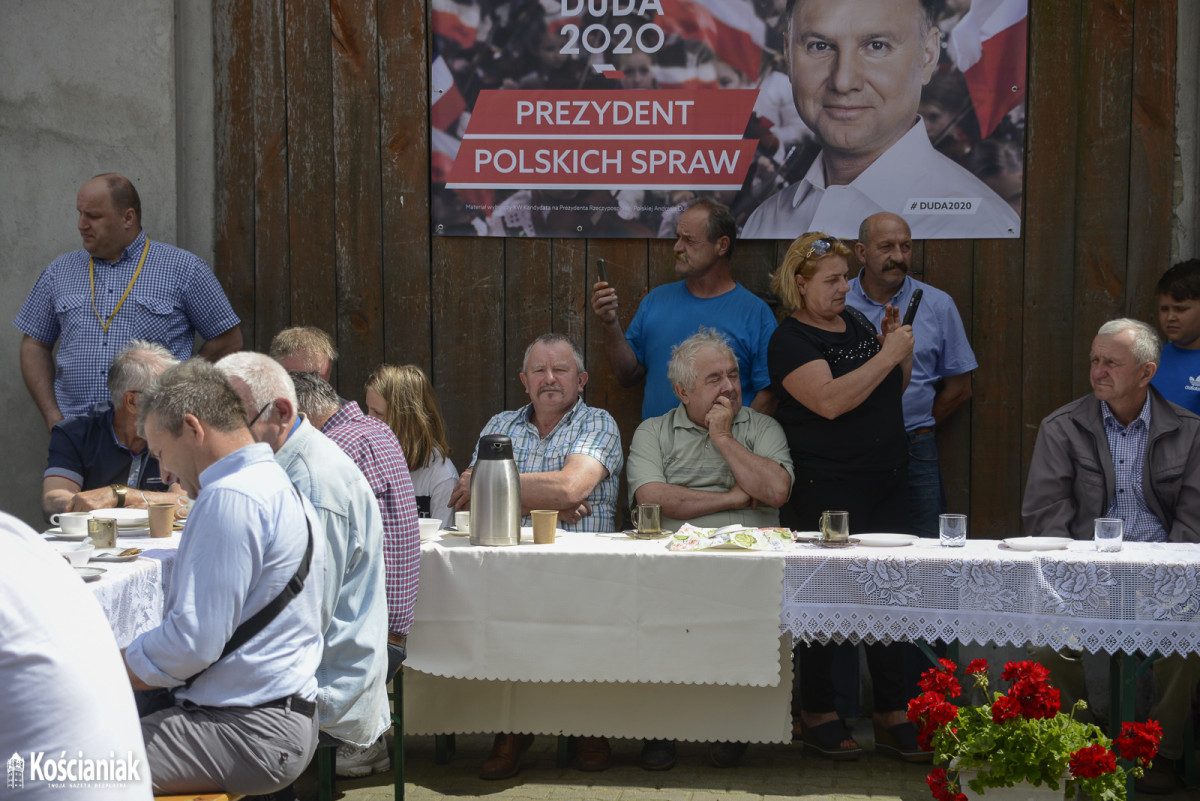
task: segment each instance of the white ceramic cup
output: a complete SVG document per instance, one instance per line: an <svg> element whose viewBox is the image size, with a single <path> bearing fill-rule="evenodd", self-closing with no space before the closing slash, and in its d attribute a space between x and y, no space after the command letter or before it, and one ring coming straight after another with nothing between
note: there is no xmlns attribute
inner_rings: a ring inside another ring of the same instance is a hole
<svg viewBox="0 0 1200 801"><path fill-rule="evenodd" d="M66 549L61 552L65 559L74 567L85 567L96 549L90 542L84 542L74 547Z"/></svg>
<svg viewBox="0 0 1200 801"><path fill-rule="evenodd" d="M455 528L460 533L469 533L470 527L470 510L466 511L460 511L455 513Z"/></svg>
<svg viewBox="0 0 1200 801"><path fill-rule="evenodd" d="M441 526L441 521L439 518L431 517L429 518L418 518L418 522L420 531L420 537L421 541L429 540L435 537Z"/></svg>
<svg viewBox="0 0 1200 801"><path fill-rule="evenodd" d="M50 519L51 524L59 526L64 534L73 535L87 534L87 523L91 516L91 512L68 512L59 514L52 515Z"/></svg>

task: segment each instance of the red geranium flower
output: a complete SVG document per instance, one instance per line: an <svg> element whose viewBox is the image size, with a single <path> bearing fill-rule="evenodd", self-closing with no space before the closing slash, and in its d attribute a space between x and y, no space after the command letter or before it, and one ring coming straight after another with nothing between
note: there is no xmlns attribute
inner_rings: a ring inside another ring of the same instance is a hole
<svg viewBox="0 0 1200 801"><path fill-rule="evenodd" d="M962 690L959 681L951 675L931 668L923 673L918 685L923 692L933 692L949 697L956 697L962 694Z"/></svg>
<svg viewBox="0 0 1200 801"><path fill-rule="evenodd" d="M1162 735L1161 725L1156 721L1150 720L1143 723L1126 722L1122 724L1122 733L1113 741L1124 760L1135 761L1144 766L1157 755L1159 742Z"/></svg>
<svg viewBox="0 0 1200 801"><path fill-rule="evenodd" d="M969 675L988 672L988 664L986 659L979 658L970 662L965 672Z"/></svg>
<svg viewBox="0 0 1200 801"><path fill-rule="evenodd" d="M1024 661L1022 662L1011 662L1007 663L1001 677L1003 680L1015 682L1024 679L1031 679L1042 682L1049 681L1049 670L1044 666L1034 661Z"/></svg>
<svg viewBox="0 0 1200 801"><path fill-rule="evenodd" d="M917 725L918 733L918 743L923 750L930 750L932 737L938 729L948 724L956 718L959 708L950 703L941 695L935 692L927 692L909 701L907 715L909 720Z"/></svg>
<svg viewBox="0 0 1200 801"><path fill-rule="evenodd" d="M1060 692L1043 681L1027 678L1022 678L1013 684L1007 696L1017 703L1022 716L1029 719L1053 718L1061 709Z"/></svg>
<svg viewBox="0 0 1200 801"><path fill-rule="evenodd" d="M1110 750L1099 744L1093 744L1076 751L1070 758L1069 766L1071 774L1077 778L1094 778L1117 770L1115 755Z"/></svg>
<svg viewBox="0 0 1200 801"><path fill-rule="evenodd" d="M1021 711L1019 703L1012 697L1002 695L997 697L992 706L992 716L994 724L1001 724L1008 720L1017 718L1021 716Z"/></svg>

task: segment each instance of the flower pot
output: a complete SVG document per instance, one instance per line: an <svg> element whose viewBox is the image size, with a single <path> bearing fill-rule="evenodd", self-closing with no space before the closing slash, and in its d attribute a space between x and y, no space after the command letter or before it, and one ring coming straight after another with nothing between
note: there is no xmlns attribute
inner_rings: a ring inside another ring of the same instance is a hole
<svg viewBox="0 0 1200 801"><path fill-rule="evenodd" d="M1065 782L1060 782L1059 789L1055 790L1046 785L1036 786L1024 782L1011 787L997 787L987 788L985 793L977 793L968 786L968 781L975 776L976 770L964 770L959 772L958 778L961 792L971 801L1063 801L1065 794Z"/></svg>

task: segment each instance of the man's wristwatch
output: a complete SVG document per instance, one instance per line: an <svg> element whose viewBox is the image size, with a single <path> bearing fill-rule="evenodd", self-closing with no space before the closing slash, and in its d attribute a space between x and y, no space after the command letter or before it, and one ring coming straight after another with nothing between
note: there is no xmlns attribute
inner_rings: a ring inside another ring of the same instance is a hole
<svg viewBox="0 0 1200 801"><path fill-rule="evenodd" d="M112 484L111 487L116 497L116 508L122 508L125 506L126 500L127 489L118 484Z"/></svg>

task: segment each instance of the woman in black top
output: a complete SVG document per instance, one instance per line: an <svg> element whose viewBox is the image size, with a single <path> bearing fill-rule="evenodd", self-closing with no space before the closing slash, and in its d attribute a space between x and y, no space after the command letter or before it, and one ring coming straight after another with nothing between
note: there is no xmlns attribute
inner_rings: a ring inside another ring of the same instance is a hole
<svg viewBox="0 0 1200 801"><path fill-rule="evenodd" d="M907 443L900 400L911 373L913 345L912 327L901 325L897 308L888 307L880 335L862 313L846 305L849 247L821 233L807 233L793 242L773 280L772 288L788 313L769 342L768 365L773 388L779 399L776 417L786 432L795 468L795 481L790 500L781 510L781 525L796 529L814 529L822 510L848 510L851 532L907 531ZM862 751L835 710L831 670L832 645L815 644L798 648L802 680L800 717L804 742L826 758L854 760ZM867 645L875 698L876 747L913 762L930 759L917 747L915 728L905 719L908 694L903 685L903 652L900 645Z"/></svg>

